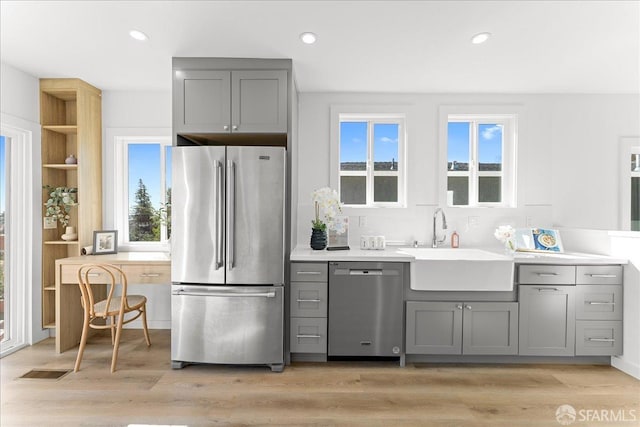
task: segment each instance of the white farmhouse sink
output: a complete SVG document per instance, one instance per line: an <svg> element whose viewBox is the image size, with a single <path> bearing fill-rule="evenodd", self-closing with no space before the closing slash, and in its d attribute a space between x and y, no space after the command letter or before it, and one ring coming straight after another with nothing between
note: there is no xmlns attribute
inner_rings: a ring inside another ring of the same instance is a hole
<svg viewBox="0 0 640 427"><path fill-rule="evenodd" d="M397 251L413 256L415 260L411 262L411 289L426 291L511 291L513 287L513 277L514 263L511 257L479 249L419 248L402 248Z"/></svg>

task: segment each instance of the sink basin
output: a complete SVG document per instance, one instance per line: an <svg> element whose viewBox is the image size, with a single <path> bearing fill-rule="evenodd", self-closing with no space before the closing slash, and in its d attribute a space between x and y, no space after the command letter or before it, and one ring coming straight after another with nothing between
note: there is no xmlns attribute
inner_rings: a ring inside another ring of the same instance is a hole
<svg viewBox="0 0 640 427"><path fill-rule="evenodd" d="M419 248L402 248L397 251L413 256L415 260L411 262L411 289L426 291L511 291L513 287L513 277L514 263L511 257L479 249Z"/></svg>

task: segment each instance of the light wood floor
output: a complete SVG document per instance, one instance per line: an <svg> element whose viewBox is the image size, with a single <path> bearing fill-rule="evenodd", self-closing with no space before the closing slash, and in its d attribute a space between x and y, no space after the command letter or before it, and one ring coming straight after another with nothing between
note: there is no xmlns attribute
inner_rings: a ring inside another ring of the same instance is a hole
<svg viewBox="0 0 640 427"><path fill-rule="evenodd" d="M312 364L298 363L287 367L283 373L272 373L265 367L188 366L182 370L171 370L170 365L170 336L167 330L151 330L152 347L147 349L141 331L127 329L123 337L117 373L109 374L111 349L108 337L93 338L87 346L81 372L68 374L58 380L24 379L18 378L31 369L72 369L76 353L72 351L57 355L51 339L15 353L0 360L1 380L0 425L5 426L125 426L129 424L167 424L197 426L255 425L304 426L346 425L367 426L559 426L554 413L561 404L571 404L575 409L622 412L627 419L634 413L638 421L614 422L575 422L573 426L640 426L640 381L610 367L600 366L530 365L444 365L430 364L410 365L403 369L391 362L336 362Z"/></svg>

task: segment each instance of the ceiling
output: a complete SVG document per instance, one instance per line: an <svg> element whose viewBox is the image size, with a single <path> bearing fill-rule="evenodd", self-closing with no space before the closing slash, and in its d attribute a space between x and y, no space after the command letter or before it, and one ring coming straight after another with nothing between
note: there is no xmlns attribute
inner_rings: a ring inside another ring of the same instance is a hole
<svg viewBox="0 0 640 427"><path fill-rule="evenodd" d="M104 90L169 90L171 83L171 58L175 56L292 58L297 87L300 92L507 93L640 93L640 1L296 1L16 1L0 0L0 57L3 62L37 77L79 77ZM313 45L303 45L297 36L304 31L316 32L319 41ZM471 35L485 31L493 33L488 42L477 46L470 43ZM135 27L150 36L147 42L134 41L127 33Z"/></svg>

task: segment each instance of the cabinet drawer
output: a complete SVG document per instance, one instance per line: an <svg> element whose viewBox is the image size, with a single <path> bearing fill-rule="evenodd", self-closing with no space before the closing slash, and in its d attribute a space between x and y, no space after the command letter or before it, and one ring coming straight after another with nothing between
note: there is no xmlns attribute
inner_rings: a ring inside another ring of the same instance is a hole
<svg viewBox="0 0 640 427"><path fill-rule="evenodd" d="M576 283L579 284L622 284L623 268L619 266L577 266L576 273Z"/></svg>
<svg viewBox="0 0 640 427"><path fill-rule="evenodd" d="M78 271L82 265L76 264L74 265L61 265L61 283L66 284L78 284ZM111 279L109 275L105 272L101 270L94 270L89 273L89 279L92 284L104 284L111 283ZM119 280L118 275L115 279Z"/></svg>
<svg viewBox="0 0 640 427"><path fill-rule="evenodd" d="M293 317L327 317L327 283L301 282L293 282L291 285L291 311L290 315Z"/></svg>
<svg viewBox="0 0 640 427"><path fill-rule="evenodd" d="M618 355L622 353L622 321L576 321L576 355Z"/></svg>
<svg viewBox="0 0 640 427"><path fill-rule="evenodd" d="M521 265L519 268L519 284L564 284L571 285L575 284L575 266L541 265Z"/></svg>
<svg viewBox="0 0 640 427"><path fill-rule="evenodd" d="M170 267L169 265L154 265L149 264L145 265L123 265L121 268L126 275L129 284L146 284L155 283L162 284L171 282Z"/></svg>
<svg viewBox="0 0 640 427"><path fill-rule="evenodd" d="M623 301L622 300L622 285L578 285L576 288L576 319L583 320L622 320Z"/></svg>
<svg viewBox="0 0 640 427"><path fill-rule="evenodd" d="M328 265L326 262L318 263L294 263L291 264L291 282L327 282L328 278Z"/></svg>
<svg viewBox="0 0 640 427"><path fill-rule="evenodd" d="M327 318L291 318L290 331L290 351L293 353L327 353Z"/></svg>

